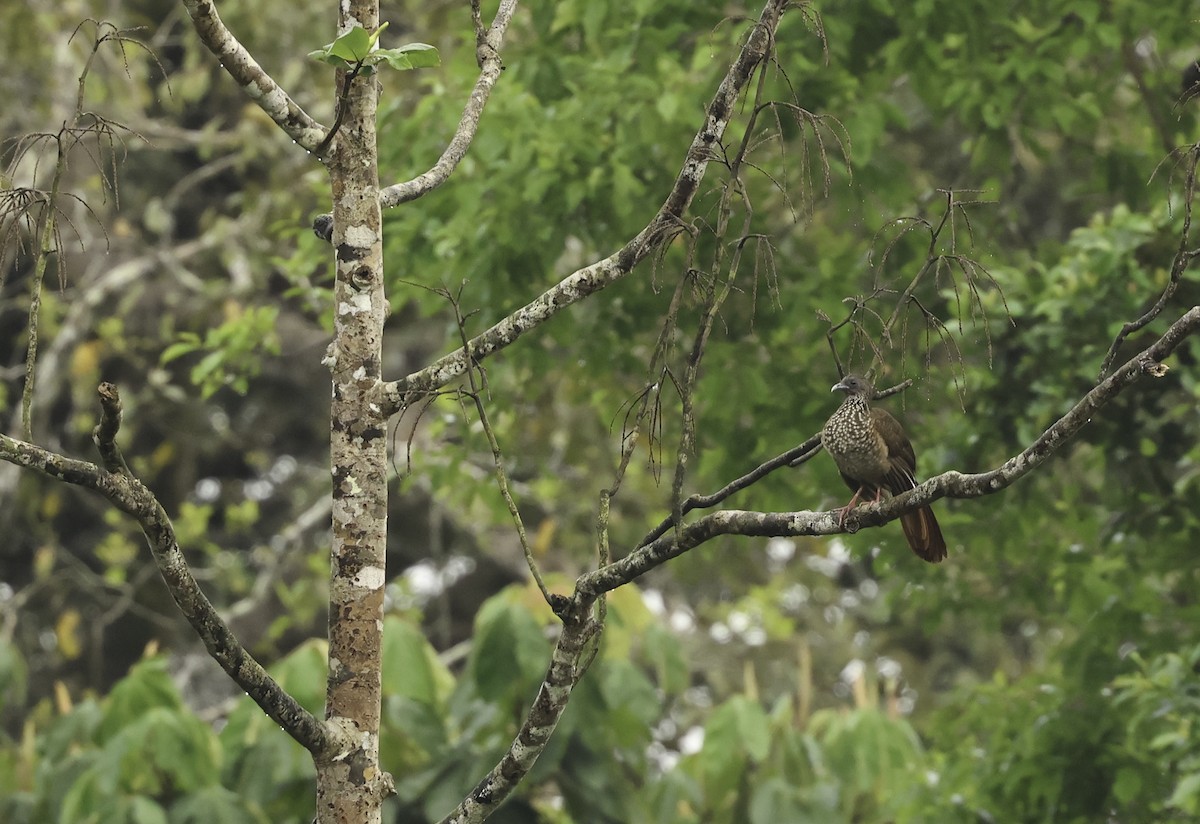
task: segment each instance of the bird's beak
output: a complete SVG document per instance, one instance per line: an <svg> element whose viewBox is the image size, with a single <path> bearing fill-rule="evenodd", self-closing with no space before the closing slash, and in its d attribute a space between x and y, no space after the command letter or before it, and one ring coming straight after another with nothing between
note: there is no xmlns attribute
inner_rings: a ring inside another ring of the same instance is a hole
<svg viewBox="0 0 1200 824"><path fill-rule="evenodd" d="M830 392L841 391L848 391L849 387L842 381L840 381L831 387Z"/></svg>

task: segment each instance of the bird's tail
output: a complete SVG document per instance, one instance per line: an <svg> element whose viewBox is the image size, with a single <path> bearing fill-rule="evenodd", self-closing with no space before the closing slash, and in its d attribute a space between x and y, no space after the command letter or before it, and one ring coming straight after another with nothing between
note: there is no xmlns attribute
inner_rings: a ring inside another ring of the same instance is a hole
<svg viewBox="0 0 1200 824"><path fill-rule="evenodd" d="M947 557L947 548L938 523L930 507L925 507L901 516L902 529L911 548L920 558L931 563L939 563Z"/></svg>

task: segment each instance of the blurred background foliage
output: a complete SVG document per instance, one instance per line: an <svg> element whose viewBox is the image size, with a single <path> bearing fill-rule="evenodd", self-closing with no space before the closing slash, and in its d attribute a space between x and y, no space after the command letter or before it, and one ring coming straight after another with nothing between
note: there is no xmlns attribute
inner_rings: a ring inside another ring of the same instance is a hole
<svg viewBox="0 0 1200 824"><path fill-rule="evenodd" d="M995 497L937 504L952 556L936 569L912 557L894 525L834 539L717 540L616 594L603 649L530 781L493 821L1187 822L1200 813L1200 615L1195 547L1200 545L1197 343L1181 348L1167 377L1126 393L1041 471ZM804 125L784 115L760 118L741 208L752 205L752 231L768 237L720 313L697 392L698 444L684 491L708 492L815 433L836 402L827 392L837 375L824 334L856 295L885 317L927 254L918 221L940 222L950 188L967 204L936 248L978 260L975 300L959 269L921 285L918 297L950 330L943 340L910 311L883 347L882 382L917 381L889 406L904 419L928 474L989 469L1026 445L1089 387L1111 338L1162 291L1180 232L1182 176L1168 152L1197 139L1195 104L1180 104L1180 72L1199 55L1192 3L1024 3L862 0L797 8L784 19L766 93L827 119ZM54 128L70 114L95 27L83 18L108 19L151 49L103 47L87 81L87 107L128 126L123 147L74 154L65 186L92 209L74 208L44 299L34 435L45 446L90 459L97 382L116 381L125 400L124 454L166 505L205 589L251 648L310 709L321 706L328 505L329 250L307 227L327 207L324 176L221 73L174 2L87 0L49 4L0 3L5 62L0 131L6 138ZM309 759L228 685L171 606L135 530L97 499L0 465L0 819L13 822L308 821L312 803ZM385 372L397 378L455 346L459 335L444 290L458 295L474 334L583 264L612 252L650 219L674 178L708 99L758 8L735 3L565 1L521 8L505 45L505 68L468 157L447 186L385 215L391 303ZM390 821L433 822L450 809L506 748L548 662L550 613L527 586L519 546L490 476L491 453L471 410L449 395L395 423L383 758L398 784ZM694 206L695 252L683 243L488 361L489 409L539 561L560 591L593 562L597 494L612 481L627 404L647 385L649 359L677 284L685 297L666 363L682 373L714 244L710 230L727 171L714 166ZM476 71L466 3L383 3L388 37L436 44L443 67L384 78L381 167L385 183L408 179L433 163L453 130ZM331 120L330 73L302 56L331 39L332 8L224 0L222 18L315 117ZM660 438L639 451L613 510L613 546L625 551L668 511L679 402L664 393ZM28 235L0 252L0 416L17 432L31 269ZM823 457L739 493L731 507L824 510L844 503L844 487ZM4 186L43 184L53 162L7 143ZM1161 320L1126 345L1128 356L1200 296L1190 273ZM839 336L841 355L865 368L871 353ZM732 147L746 127L747 105L725 140Z"/></svg>

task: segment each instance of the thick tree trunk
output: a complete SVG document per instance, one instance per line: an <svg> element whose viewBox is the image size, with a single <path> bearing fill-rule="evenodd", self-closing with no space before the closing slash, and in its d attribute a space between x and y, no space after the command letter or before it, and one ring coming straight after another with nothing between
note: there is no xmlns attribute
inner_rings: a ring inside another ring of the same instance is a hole
<svg viewBox="0 0 1200 824"><path fill-rule="evenodd" d="M333 513L329 630L329 673L326 718L352 736L354 748L318 765L317 816L320 824L379 824L381 802L390 789L390 778L379 769L378 746L381 693L381 641L387 514L385 419L374 400L381 375L381 338L386 314L375 124L378 83L375 76L357 76L342 99L345 111L329 156L334 222L333 243L336 251L335 338L328 360L333 377L331 450ZM355 0L341 4L340 34L357 24L372 32L378 25L378 0ZM347 82L344 73L339 73L339 85Z"/></svg>

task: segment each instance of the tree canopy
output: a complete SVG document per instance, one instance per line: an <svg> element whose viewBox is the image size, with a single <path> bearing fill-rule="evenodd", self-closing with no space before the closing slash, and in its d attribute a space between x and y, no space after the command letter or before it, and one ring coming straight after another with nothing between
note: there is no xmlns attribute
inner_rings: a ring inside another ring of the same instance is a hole
<svg viewBox="0 0 1200 824"><path fill-rule="evenodd" d="M597 562L598 525L614 558L628 555L691 494L709 494L812 437L835 407L839 369L874 370L876 385L913 384L880 403L904 421L919 456L918 478L998 469L1200 302L1192 260L1197 110L1179 79L1198 56L1190 4L1036 3L1013 7L970 2L798 4L781 19L769 64L742 94L684 221L634 271L482 361L482 369L392 418L381 760L398 785L384 812L395 822L440 821L508 750L548 667L557 621L532 581L493 465L501 449L510 492L549 590L564 593ZM1200 347L1188 337L1163 366L1108 402L1038 468L996 494L935 501L951 557L935 568L912 556L896 523L840 535L720 536L610 593L600 649L529 778L492 822L1187 821L1200 814L1200 612L1194 548L1200 544ZM60 184L69 194L42 291L32 436L63 455L90 456L99 381L121 384L124 456L163 504L205 591L246 644L309 712L322 711L329 542L329 371L323 364L335 310L330 248L309 226L329 206L325 172L225 76L175 3L4 5L0 8L6 56L3 160L5 193L49 179L56 128L78 112L94 113ZM642 232L674 187L709 103L760 11L740 3L566 1L517 9L478 134L450 180L422 199L383 212L388 317L382 371L390 379L422 369ZM171 606L137 528L94 496L0 463L0 819L13 822L310 821L313 768L304 752L223 679ZM420 175L444 151L479 73L468 3L383 4L387 46L414 39L437 47L441 66L381 75L380 170L384 184ZM334 39L324 9L223 0L223 20L308 112L333 122L329 67L305 56ZM9 205L0 209L0 413L13 436L21 432L36 236ZM820 455L772 473L720 503L730 511L785 512L834 510L849 498L829 457ZM648 410L615 495L606 498L644 403Z"/></svg>

